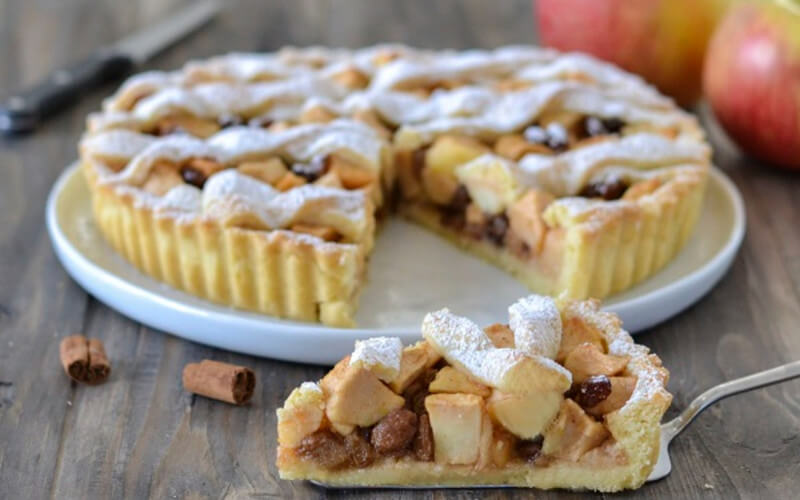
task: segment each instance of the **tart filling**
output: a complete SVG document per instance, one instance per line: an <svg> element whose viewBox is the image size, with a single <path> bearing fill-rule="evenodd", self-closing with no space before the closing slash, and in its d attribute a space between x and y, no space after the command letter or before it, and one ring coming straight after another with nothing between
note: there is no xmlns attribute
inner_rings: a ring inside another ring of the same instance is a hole
<svg viewBox="0 0 800 500"><path fill-rule="evenodd" d="M559 302L540 296L529 296L509 307L509 325L496 324L483 328L444 309L427 315L422 324L423 341L404 347L397 338L377 338L357 342L355 351L337 364L319 383L306 382L292 392L283 407L278 410L278 466L283 479L314 479L341 485L506 484L535 487L586 488L607 491L638 487L647 478L658 452L660 431L659 422L672 397L664 389L668 375L657 357L632 341L615 316L598 311L596 302Z"/></svg>

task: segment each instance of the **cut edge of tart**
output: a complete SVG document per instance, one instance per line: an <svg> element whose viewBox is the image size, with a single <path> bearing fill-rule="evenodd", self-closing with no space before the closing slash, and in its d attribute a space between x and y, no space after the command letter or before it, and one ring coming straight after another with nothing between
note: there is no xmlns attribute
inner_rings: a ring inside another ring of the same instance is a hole
<svg viewBox="0 0 800 500"><path fill-rule="evenodd" d="M277 413L277 464L281 478L313 480L338 486L497 485L613 491L640 487L656 463L660 444L660 421L672 399L665 387L669 375L658 357L634 342L615 315L599 311L598 301L576 301L532 295L519 300L509 308L509 323L483 328L445 309L428 314L422 324L423 341L404 347L398 338L381 337L357 342L354 352L339 362L320 382L306 382L292 392Z"/></svg>
<svg viewBox="0 0 800 500"><path fill-rule="evenodd" d="M367 263L382 216L393 209L512 274L536 293L600 299L639 283L663 267L684 247L699 216L710 166L710 151L698 122L639 78L588 56L528 47L504 47L492 50L433 51L386 45L360 49L286 48L270 54L232 54L191 62L175 72L152 71L130 77L89 119L80 147L81 165L90 186L97 225L116 251L153 278L215 302L280 317L350 327L367 274Z"/></svg>

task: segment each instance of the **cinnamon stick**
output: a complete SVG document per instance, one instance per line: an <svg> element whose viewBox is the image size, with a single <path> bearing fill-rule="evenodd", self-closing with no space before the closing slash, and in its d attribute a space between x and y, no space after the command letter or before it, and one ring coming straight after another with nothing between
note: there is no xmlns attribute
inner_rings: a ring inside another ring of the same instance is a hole
<svg viewBox="0 0 800 500"><path fill-rule="evenodd" d="M65 338L61 341L59 350L61 362L67 375L76 381L93 385L103 383L110 375L111 367L102 342L97 339L88 339L82 335L73 335Z"/></svg>
<svg viewBox="0 0 800 500"><path fill-rule="evenodd" d="M252 370L245 367L209 360L204 360L199 363L191 363L185 366L183 373L183 384L185 389L190 392L214 399L238 405L244 404L252 397L255 386L255 376Z"/></svg>

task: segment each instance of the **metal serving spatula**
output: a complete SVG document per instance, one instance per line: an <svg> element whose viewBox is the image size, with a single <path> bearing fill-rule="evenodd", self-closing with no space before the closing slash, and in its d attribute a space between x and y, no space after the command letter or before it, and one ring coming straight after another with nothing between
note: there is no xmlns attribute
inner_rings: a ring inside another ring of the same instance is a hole
<svg viewBox="0 0 800 500"><path fill-rule="evenodd" d="M674 438L707 407L723 398L800 377L800 359L777 367L719 384L707 390L694 399L684 411L677 417L661 426L661 441L659 455L656 465L647 480L649 482L661 479L669 475L672 469L669 453L669 445ZM328 489L441 489L464 488L512 488L515 486L501 485L471 485L462 487L447 485L406 486L349 486L333 485L316 481L309 481L313 484Z"/></svg>
<svg viewBox="0 0 800 500"><path fill-rule="evenodd" d="M181 39L207 22L220 10L221 6L218 0L197 0L181 10L148 28L96 51L86 59L66 68L57 70L43 81L8 98L4 103L0 103L0 132L9 134L29 132L36 128L43 119L72 104L87 90L120 78L159 52Z"/></svg>
<svg viewBox="0 0 800 500"><path fill-rule="evenodd" d="M733 395L771 385L795 378L800 377L800 360L769 369L723 383L722 383L707 390L694 399L680 415L667 423L662 424L661 431L661 442L658 460L647 481L654 481L665 477L671 473L671 464L668 447L673 439L706 408L712 404L722 399Z"/></svg>

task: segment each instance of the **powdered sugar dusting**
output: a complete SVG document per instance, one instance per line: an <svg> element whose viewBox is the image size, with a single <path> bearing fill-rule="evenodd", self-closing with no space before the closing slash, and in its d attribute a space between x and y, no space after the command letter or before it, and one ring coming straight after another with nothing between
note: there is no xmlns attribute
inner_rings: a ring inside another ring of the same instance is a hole
<svg viewBox="0 0 800 500"><path fill-rule="evenodd" d="M303 102L313 97L319 96L337 100L344 98L345 94L342 88L329 81L310 75L295 79L247 84L234 84L227 82L202 83L191 87L164 87L141 99L133 105L128 114L143 124L149 124L162 117L174 114L187 113L197 117L215 118L227 113L250 115L256 110L267 107L292 105L299 110ZM117 114L125 117L124 113Z"/></svg>
<svg viewBox="0 0 800 500"><path fill-rule="evenodd" d="M221 158L225 156L225 152L200 139L184 135L169 136L169 140L160 139L152 142L134 156L123 170L118 173L113 174L101 180L112 183L119 182L131 185L140 185L144 183L153 166L160 161L178 163L184 160L197 157ZM93 150L88 152L93 155Z"/></svg>
<svg viewBox="0 0 800 500"><path fill-rule="evenodd" d="M670 165L690 163L701 164L705 162L709 149L700 143L670 140L660 135L648 133L639 133L626 136L616 141L606 141L570 151L557 156L530 154L523 157L518 164L518 174L525 185L541 188L557 196L572 196L578 194L588 180L597 170L607 166L618 166L622 165L642 170Z"/></svg>
<svg viewBox="0 0 800 500"><path fill-rule="evenodd" d="M106 99L103 104L104 110L111 111L120 111L130 109L135 103L137 98L148 95L162 88L172 85L178 84L180 80L180 74L176 72L171 73L160 71L149 71L134 75L127 79L115 94Z"/></svg>
<svg viewBox="0 0 800 500"><path fill-rule="evenodd" d="M273 54L233 54L188 63L183 71L133 80L123 86L106 110L128 110L144 124L173 111L189 112L202 117L214 117L226 112L250 115L256 110L265 116L286 115L288 109L299 114L309 106L319 104L339 114L348 114L357 109L374 108L390 123L407 127L426 140L439 133L469 131L491 136L514 131L534 121L544 108L556 105L565 110L623 119L627 122L682 126L695 121L637 77L584 54L565 54L529 47L503 47L495 50L441 51L421 50L395 45L369 47L352 51L317 47L304 49L288 48ZM354 67L370 79L367 89L354 91L338 83L335 76ZM466 81L466 85L447 91L435 91L427 98L410 95L405 90L437 84L442 81ZM530 83L527 88L508 92L493 89L491 83L505 79ZM135 122L119 119L107 125L137 126ZM387 62L380 57L392 53L392 59Z"/></svg>
<svg viewBox="0 0 800 500"><path fill-rule="evenodd" d="M167 212L172 213L176 212L183 213L195 213L200 211L202 206L202 199L201 190L191 185L186 184L182 184L171 188L157 203L155 207L157 212Z"/></svg>
<svg viewBox="0 0 800 500"><path fill-rule="evenodd" d="M155 165L163 161L178 164L193 158L210 158L226 165L275 154L292 158L300 162L308 161L318 155L337 153L355 160L366 167L378 170L385 145L372 129L361 123L348 120L337 120L325 125L315 124L303 125L279 132L243 127L226 129L206 140L184 135L174 135L158 138L128 130L110 130L84 138L80 147L86 156L101 162L107 159L130 158L125 168L117 173L107 169L98 169L101 182L118 186L142 186ZM140 191L137 195L142 204L152 206L163 214L178 212L185 216L192 212L228 223L235 223L241 219L256 220L265 228L283 228L295 223L316 223L333 227L346 237L361 241L369 227L369 206L365 192L308 184L281 193L271 186L230 168L209 176L202 192L202 203L198 203L199 194L186 189L168 193L166 201Z"/></svg>
<svg viewBox="0 0 800 500"><path fill-rule="evenodd" d="M402 341L397 337L377 337L362 341L356 341L354 350L350 359L350 365L361 365L371 370L380 378L388 383L392 382L396 377L399 372L402 355L403 347Z"/></svg>
<svg viewBox="0 0 800 500"><path fill-rule="evenodd" d="M562 332L561 315L553 299L549 297L538 295L530 295L519 300L509 307L509 325L514 334L516 348L530 354L538 355L553 359L557 355L561 342Z"/></svg>
<svg viewBox="0 0 800 500"><path fill-rule="evenodd" d="M534 362L544 369L552 371L553 377L567 381L571 380L571 373L551 359L515 348L496 348L483 330L467 318L452 314L446 308L426 315L422 324L422 336L451 364L490 386L503 390L515 390L524 391L525 387L508 387L506 377L508 373L521 363ZM536 386L538 381L530 380L531 385Z"/></svg>
<svg viewBox="0 0 800 500"><path fill-rule="evenodd" d="M323 392L321 388L317 383L309 381L305 381L300 385L300 389L305 392L311 392L315 393L322 394Z"/></svg>
<svg viewBox="0 0 800 500"><path fill-rule="evenodd" d="M119 158L124 160L128 160L147 148L152 144L158 140L155 137L124 129L115 129L99 135L89 135L83 138L80 147L82 151L97 158Z"/></svg>
<svg viewBox="0 0 800 500"><path fill-rule="evenodd" d="M494 386L501 380L503 375L513 363L512 349L507 349L491 357L487 357L488 353L498 350L480 327L467 318L454 315L447 308L427 314L423 320L422 327L422 335L450 363L461 368L486 384Z"/></svg>
<svg viewBox="0 0 800 500"><path fill-rule="evenodd" d="M364 192L347 190L309 184L284 192L278 191L269 185L242 174L231 168L210 176L202 192L202 204L203 214L221 221L236 223L242 217L252 217L261 222L265 228L271 229L287 227L294 223L309 223L316 222L330 224L346 236L357 239L363 235L367 218L365 196Z"/></svg>

